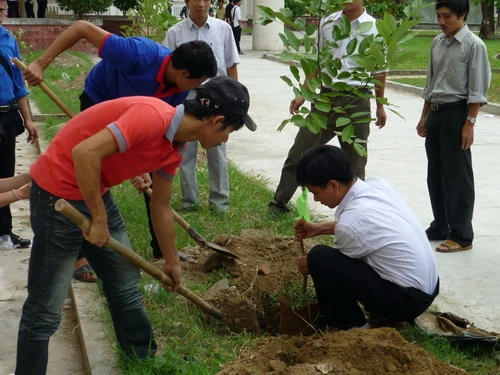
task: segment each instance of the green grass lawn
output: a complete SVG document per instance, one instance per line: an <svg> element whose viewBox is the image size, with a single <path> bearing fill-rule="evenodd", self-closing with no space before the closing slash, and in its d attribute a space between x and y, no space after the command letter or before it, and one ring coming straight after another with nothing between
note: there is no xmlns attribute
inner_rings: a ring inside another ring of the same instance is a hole
<svg viewBox="0 0 500 375"><path fill-rule="evenodd" d="M391 68L391 70L406 70L410 71L419 70L426 70L428 65L430 54L432 39L438 34L435 32L417 32L415 37L404 43L401 47L403 49L411 54L411 58L404 61ZM492 69L500 69L500 59L495 58L495 56L500 54L500 39L495 40L486 40L484 41L488 51L489 60Z"/></svg>
<svg viewBox="0 0 500 375"><path fill-rule="evenodd" d="M163 291L144 288L145 303L161 348L160 356L148 361L130 361L122 359L121 364L125 375L156 374L186 374L207 375L217 373L221 365L238 356L242 346L252 342L256 338L248 334L231 334L220 323L203 319L203 313L178 296ZM183 217L207 239L211 239L217 234L239 234L243 228L258 228L269 234L290 235L295 215L291 214L275 221L266 218L267 203L272 199L272 192L263 179L242 172L234 165L230 165L231 190L231 211L224 215L213 213L206 206L196 212L183 213ZM441 340L436 345L433 340L417 331L408 330L401 333L412 342L424 347L441 358L476 375L494 374L499 372L494 350L478 350L474 347L464 347ZM130 183L126 182L113 188L113 193L126 223L133 249L148 260L152 258L144 203L142 196L137 195ZM50 67L46 74L48 86L74 110L78 113L78 96L83 88L72 85L61 85L60 78L64 72L76 78L89 69L91 61L77 54L84 62L73 71L65 67ZM420 56L405 64L405 69L424 69L431 39L414 41L420 44L413 47ZM184 285L198 294L215 282L228 276L223 272L209 274L203 283L188 283ZM60 113L43 93L31 88L32 98L44 113ZM208 170L201 164L198 169L201 199L207 202L208 182ZM187 234L180 229L176 231L179 249L193 244ZM50 118L41 135L50 139L57 130ZM173 207L179 207L179 188L176 180ZM25 58L28 62L37 54L25 54ZM147 275L143 281L143 285L153 283ZM197 358L186 362L185 358Z"/></svg>
<svg viewBox="0 0 500 375"><path fill-rule="evenodd" d="M390 69L392 70L415 71L422 70L426 70L429 62L431 43L437 32L426 32L417 32L417 36L402 45L403 49L411 53L411 58L403 62ZM492 69L500 69L500 60L494 56L500 55L500 39L498 40L488 40L484 41L487 47L490 64ZM493 72L488 97L489 103L500 103L500 72ZM424 87L425 83L425 78L399 78L395 75L387 78L392 81L404 83L420 87Z"/></svg>

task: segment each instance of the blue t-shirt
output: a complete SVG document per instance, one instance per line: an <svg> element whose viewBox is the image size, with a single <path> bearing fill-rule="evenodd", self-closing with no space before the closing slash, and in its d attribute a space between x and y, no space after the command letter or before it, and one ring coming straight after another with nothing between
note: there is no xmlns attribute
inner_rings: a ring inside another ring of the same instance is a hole
<svg viewBox="0 0 500 375"><path fill-rule="evenodd" d="M165 71L171 58L171 50L149 39L141 37L132 37L128 38L120 37L114 34L109 34L99 48L99 56L102 60L92 68L85 82L84 90L94 103L99 103L103 101L129 96L147 96L159 98L171 105L175 106L183 102L188 95L188 91L182 91L176 86L166 89L164 79Z"/></svg>
<svg viewBox="0 0 500 375"><path fill-rule="evenodd" d="M21 60L21 55L16 40L8 30L1 26L0 27L0 105L5 105L10 104L13 100L22 98L29 94L24 85L24 80L21 70L14 65L11 61L11 58L16 57Z"/></svg>

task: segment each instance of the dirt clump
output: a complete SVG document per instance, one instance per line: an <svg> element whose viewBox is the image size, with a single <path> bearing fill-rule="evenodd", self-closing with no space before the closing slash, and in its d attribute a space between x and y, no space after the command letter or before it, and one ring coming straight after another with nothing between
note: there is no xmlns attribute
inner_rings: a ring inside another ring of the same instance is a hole
<svg viewBox="0 0 500 375"><path fill-rule="evenodd" d="M453 367L433 356L421 348L412 345L408 342L393 328L378 328L369 330L355 329L308 336L290 336L268 337L244 348L239 358L225 365L218 375L255 375L260 374L289 375L329 374L334 375L449 375L462 375L468 373L460 369Z"/></svg>

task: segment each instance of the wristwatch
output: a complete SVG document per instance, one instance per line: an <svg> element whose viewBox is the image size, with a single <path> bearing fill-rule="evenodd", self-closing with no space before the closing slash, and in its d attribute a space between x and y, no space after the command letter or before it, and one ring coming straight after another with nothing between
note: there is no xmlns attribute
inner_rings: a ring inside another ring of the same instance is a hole
<svg viewBox="0 0 500 375"><path fill-rule="evenodd" d="M476 122L476 118L474 117L469 116L465 119L468 121L472 124L474 125Z"/></svg>

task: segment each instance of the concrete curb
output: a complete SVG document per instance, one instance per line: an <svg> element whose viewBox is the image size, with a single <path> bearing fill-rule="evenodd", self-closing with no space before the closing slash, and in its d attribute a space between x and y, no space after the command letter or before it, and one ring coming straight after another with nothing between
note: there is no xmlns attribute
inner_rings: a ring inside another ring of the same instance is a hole
<svg viewBox="0 0 500 375"><path fill-rule="evenodd" d="M423 89L419 87L407 84L395 82L389 79L386 83L386 87L396 90L414 94L420 96ZM500 104L493 103L489 103L482 107L480 110L494 115L500 115ZM394 77L400 75L410 76L414 76L425 75L427 71L394 71L389 73L389 77ZM299 63L295 61L289 62L284 62L278 57L268 53L263 54L263 58L273 61L289 65L300 67Z"/></svg>

